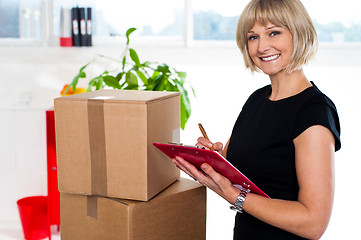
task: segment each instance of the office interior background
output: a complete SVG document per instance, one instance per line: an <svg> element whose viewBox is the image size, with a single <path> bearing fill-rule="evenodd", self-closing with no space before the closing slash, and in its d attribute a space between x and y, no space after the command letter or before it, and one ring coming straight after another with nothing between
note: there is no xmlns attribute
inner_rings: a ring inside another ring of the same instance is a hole
<svg viewBox="0 0 361 240"><path fill-rule="evenodd" d="M21 225L16 200L27 196L47 195L46 138L45 111L53 106L53 99L60 96L60 92L64 85L70 83L81 67L99 53L118 59L125 45L125 31L130 27L138 28L131 37L131 46L137 50L141 62L148 61L164 62L180 71L187 71L187 79L196 92L196 97L191 96L192 114L181 136L181 142L193 145L200 134L197 124L201 121L211 140L225 143L229 137L234 123L247 97L256 89L270 83L266 76L258 73L253 74L244 68L242 56L235 42L235 34L238 17L248 0L236 0L213 1L205 0L155 0L151 1L139 0L126 1L94 0L85 1L69 0L0 0L0 180L0 239L22 239ZM312 81L335 102L340 116L342 147L336 154L336 192L332 217L328 228L322 239L355 239L359 235L359 219L361 208L359 201L361 194L358 188L361 165L360 148L361 124L361 102L359 95L361 84L361 18L358 12L361 4L356 0L301 0L309 12L319 33L320 45L316 58L303 68L308 78ZM59 47L61 9L77 6L92 7L93 15L93 47ZM232 239L234 215L225 201L208 190L207 221L207 239ZM79 86L86 87L90 77L97 74L100 67L95 64L90 69L89 76L79 82Z"/></svg>

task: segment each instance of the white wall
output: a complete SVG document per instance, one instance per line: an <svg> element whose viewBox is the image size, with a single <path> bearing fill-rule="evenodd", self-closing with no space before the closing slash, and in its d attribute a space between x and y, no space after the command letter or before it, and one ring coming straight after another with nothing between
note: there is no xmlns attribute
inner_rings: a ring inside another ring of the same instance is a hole
<svg viewBox="0 0 361 240"><path fill-rule="evenodd" d="M12 226L19 230L20 224L16 203L22 197L33 195L47 195L46 174L46 155L45 110L52 106L53 98L58 96L63 85L70 82L79 69L97 53L118 57L123 48L108 47L100 48L19 47L7 48L0 48L0 199L0 229ZM194 144L199 135L198 122L202 122L211 140L226 142L232 129L233 124L244 102L253 90L269 83L264 76L257 74L253 76L243 68L241 55L235 45L226 47L221 46L184 48L178 47L156 47L134 46L142 61L148 60L164 62L188 73L188 77L197 94L197 98L192 100L193 113L181 138L183 143ZM328 229L323 239L348 239L358 235L358 217L361 213L359 201L361 194L357 189L359 170L361 166L358 149L361 117L361 101L359 97L361 64L358 59L361 54L360 46L339 47L321 46L317 58L305 70L308 77L317 84L319 88L332 98L338 108L341 121L342 135L342 150L336 154L336 195L333 215ZM209 192L208 203L208 239L232 239L233 214L227 203L214 194ZM80 85L87 85L83 80Z"/></svg>

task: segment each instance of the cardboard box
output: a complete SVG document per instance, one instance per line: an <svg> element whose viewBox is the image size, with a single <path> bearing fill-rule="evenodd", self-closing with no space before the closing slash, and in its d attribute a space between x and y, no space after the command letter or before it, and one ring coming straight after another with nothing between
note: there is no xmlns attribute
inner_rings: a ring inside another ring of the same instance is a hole
<svg viewBox="0 0 361 240"><path fill-rule="evenodd" d="M198 183L188 179L181 178L149 201L145 202L117 199L102 197L78 195L65 193L61 193L61 240L97 240L101 239L114 240L161 240L165 239L178 240L206 240L206 188Z"/></svg>
<svg viewBox="0 0 361 240"><path fill-rule="evenodd" d="M180 93L144 91L116 90L100 90L86 93L57 98L54 100L59 191L77 194L106 196L120 198L147 201L179 178L180 172L168 158L152 145L153 142L179 142L180 124Z"/></svg>

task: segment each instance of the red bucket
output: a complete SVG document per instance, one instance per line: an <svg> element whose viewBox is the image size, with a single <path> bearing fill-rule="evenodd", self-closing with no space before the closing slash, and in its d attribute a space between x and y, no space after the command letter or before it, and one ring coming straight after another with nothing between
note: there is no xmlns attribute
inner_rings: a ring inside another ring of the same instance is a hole
<svg viewBox="0 0 361 240"><path fill-rule="evenodd" d="M19 212L24 234L25 240L37 240L47 238L51 239L51 233L50 228L47 211L47 196L33 196L29 197L23 198L17 201Z"/></svg>

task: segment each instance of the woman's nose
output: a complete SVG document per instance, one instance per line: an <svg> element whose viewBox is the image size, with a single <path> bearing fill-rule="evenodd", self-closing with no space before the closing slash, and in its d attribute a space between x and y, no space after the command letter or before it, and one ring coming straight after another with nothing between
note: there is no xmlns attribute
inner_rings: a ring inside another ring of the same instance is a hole
<svg viewBox="0 0 361 240"><path fill-rule="evenodd" d="M268 40L264 38L259 38L258 45L258 50L260 53L264 53L266 52L270 49L270 45Z"/></svg>

